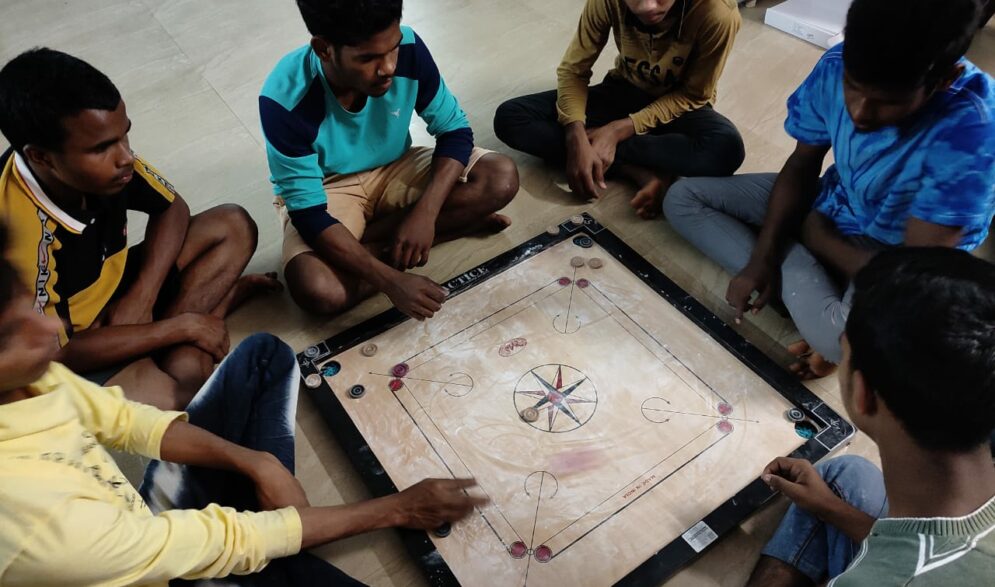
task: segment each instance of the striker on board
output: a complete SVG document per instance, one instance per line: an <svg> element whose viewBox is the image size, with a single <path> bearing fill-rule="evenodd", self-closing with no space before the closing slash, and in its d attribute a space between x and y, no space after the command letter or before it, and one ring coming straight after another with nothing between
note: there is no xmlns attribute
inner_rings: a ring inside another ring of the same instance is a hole
<svg viewBox="0 0 995 587"><path fill-rule="evenodd" d="M642 584L662 581L774 496L757 476L771 458L785 454L816 462L847 441L854 429L827 405L585 213L582 224L570 218L558 227L447 282L450 298L434 319L416 323L394 309L309 348L299 356L303 377L323 373L320 386L307 389L373 493L387 495L427 477L474 477L491 502L442 533L401 531L407 546L433 585L575 585ZM804 439L784 414L799 410L815 433ZM602 260L598 268L570 263L578 256ZM358 397L349 392L358 385L366 391ZM375 344L376 354L361 352Z"/></svg>

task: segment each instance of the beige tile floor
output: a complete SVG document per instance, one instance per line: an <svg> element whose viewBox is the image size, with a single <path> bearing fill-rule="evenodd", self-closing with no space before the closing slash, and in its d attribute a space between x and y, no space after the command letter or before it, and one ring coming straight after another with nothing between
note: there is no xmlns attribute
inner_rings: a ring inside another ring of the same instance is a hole
<svg viewBox="0 0 995 587"><path fill-rule="evenodd" d="M270 191L256 107L257 90L277 58L308 39L291 0L0 0L0 62L32 46L44 45L74 53L106 72L121 88L133 120L132 147L156 164L184 194L195 212L222 202L238 202L249 210L260 226L260 247L249 269L258 271L278 269L280 236L272 213ZM508 97L553 87L554 69L573 31L583 0L408 0L404 19L427 41L443 73L470 116L479 146L502 149L490 126L495 107ZM672 232L664 221L643 222L633 217L626 205L631 187L613 184L606 198L593 205L577 201L558 187L563 177L518 154L523 189L508 210L516 225L499 236L440 246L425 271L439 281L471 267L542 231L548 224L587 209L717 313L730 316L720 297L728 278ZM778 170L792 145L782 129L785 100L817 61L821 50L762 25L763 8L777 2L761 1L757 8L744 10L745 22L720 87L719 109L735 121L746 138L748 156L742 171ZM298 418L298 474L316 504L338 504L368 497L365 489L309 401L302 398ZM229 321L235 340L257 330L278 333L298 350L387 308L386 298L379 297L332 321L306 315L294 308L286 294L249 303ZM755 516L668 583L672 585L740 585L785 506L781 502ZM358 578L375 585L418 585L424 583L393 533L386 531L341 541L318 552ZM742 326L741 331L762 348L784 361L783 345L797 336L790 323L768 310ZM995 74L995 24L980 33L970 57ZM839 409L838 387L831 379L812 384L813 389ZM873 456L869 440L858 437L849 451ZM600 59L596 71L606 72L611 56ZM423 128L415 128L416 142L428 142ZM995 246L989 241L984 255L995 259ZM141 234L142 220L137 218L131 234Z"/></svg>

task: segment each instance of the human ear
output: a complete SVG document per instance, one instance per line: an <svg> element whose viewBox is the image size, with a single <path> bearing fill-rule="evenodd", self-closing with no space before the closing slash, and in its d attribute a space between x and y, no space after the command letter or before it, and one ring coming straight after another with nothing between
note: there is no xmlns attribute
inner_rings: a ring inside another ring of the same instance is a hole
<svg viewBox="0 0 995 587"><path fill-rule="evenodd" d="M48 150L30 144L23 146L22 152L25 158L28 162L35 166L53 169L54 165L51 154Z"/></svg>
<svg viewBox="0 0 995 587"><path fill-rule="evenodd" d="M852 395L852 407L856 413L863 417L873 417L878 410L878 399L875 393L868 384L865 377L861 371L856 370L851 374Z"/></svg>
<svg viewBox="0 0 995 587"><path fill-rule="evenodd" d="M333 51L332 45L320 37L314 36L311 40L310 45L315 54L323 61L327 62L331 60Z"/></svg>

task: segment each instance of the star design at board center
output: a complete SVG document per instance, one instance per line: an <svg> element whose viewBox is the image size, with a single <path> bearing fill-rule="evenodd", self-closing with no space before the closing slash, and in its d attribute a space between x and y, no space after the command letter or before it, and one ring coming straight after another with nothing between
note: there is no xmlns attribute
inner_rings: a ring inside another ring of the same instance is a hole
<svg viewBox="0 0 995 587"><path fill-rule="evenodd" d="M571 408L571 404L592 403L595 401L571 395L588 379L584 377L574 383L564 386L562 375L562 366L557 366L555 382L551 383L540 376L534 370L530 372L540 386L539 390L520 391L516 393L540 398L532 408L539 409L545 407L547 412L548 428L552 432L556 417L561 412L579 425L582 423Z"/></svg>

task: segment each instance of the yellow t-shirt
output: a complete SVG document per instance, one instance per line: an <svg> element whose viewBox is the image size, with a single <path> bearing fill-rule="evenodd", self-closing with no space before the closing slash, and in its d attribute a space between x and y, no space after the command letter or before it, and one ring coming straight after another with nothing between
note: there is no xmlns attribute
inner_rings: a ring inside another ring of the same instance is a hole
<svg viewBox="0 0 995 587"><path fill-rule="evenodd" d="M641 25L622 0L587 0L579 22L577 32L558 68L558 117L561 124L586 121L586 108L591 69L612 34L619 52L610 75L621 78L658 99L642 110L630 115L637 133L643 134L656 127L670 122L687 112L699 109L715 101L717 84L741 24L737 3L733 0L678 0L661 24L651 27Z"/></svg>
<svg viewBox="0 0 995 587"><path fill-rule="evenodd" d="M133 178L118 195L88 198L89 209L64 209L55 204L23 158L11 149L0 155L0 219L8 226L10 242L7 257L18 271L25 286L34 294L36 311L60 318L63 327L59 334L60 345L65 345L74 333L89 328L113 297L123 278L128 257L127 211L133 210L153 215L167 210L177 195L173 187L149 164L139 157L135 157Z"/></svg>
<svg viewBox="0 0 995 587"><path fill-rule="evenodd" d="M36 396L0 406L0 586L82 585L166 585L171 578L208 578L256 572L271 559L298 553L303 535L300 518L295 508L257 513L242 513L213 504L202 510L173 510L154 516L133 486L128 482L103 446L158 459L161 441L170 422L187 416L181 412L163 412L155 408L125 400L120 388L101 388L73 374L69 369L54 362L47 373L31 387Z"/></svg>

